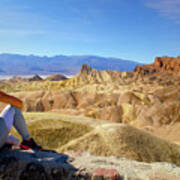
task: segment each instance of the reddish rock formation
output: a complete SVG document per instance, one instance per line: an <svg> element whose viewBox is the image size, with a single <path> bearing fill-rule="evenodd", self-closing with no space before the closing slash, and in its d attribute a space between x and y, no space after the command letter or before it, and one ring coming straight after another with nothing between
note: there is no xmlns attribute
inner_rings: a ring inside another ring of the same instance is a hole
<svg viewBox="0 0 180 180"><path fill-rule="evenodd" d="M165 57L156 57L154 63L152 64L140 66L136 66L136 69L135 67L134 72L137 72L139 74L144 74L142 75L151 74L157 72L167 72L172 73L176 75L180 75L180 56L179 56L176 58L172 57L168 57L164 56Z"/></svg>

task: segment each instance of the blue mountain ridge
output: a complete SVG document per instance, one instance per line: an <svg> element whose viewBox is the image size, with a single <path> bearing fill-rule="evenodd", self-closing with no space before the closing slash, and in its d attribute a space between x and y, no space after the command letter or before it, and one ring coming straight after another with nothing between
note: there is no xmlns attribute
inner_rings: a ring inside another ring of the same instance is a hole
<svg viewBox="0 0 180 180"><path fill-rule="evenodd" d="M116 58L107 58L96 56L68 56L60 55L51 57L43 56L26 55L12 54L0 54L0 74L3 75L27 75L38 74L42 75L49 74L61 73L69 75L73 75L79 72L82 65L82 64L86 64L93 68L97 69L98 70L109 70L128 71L132 71L135 67L137 65L142 65L141 63L133 61L120 59Z"/></svg>

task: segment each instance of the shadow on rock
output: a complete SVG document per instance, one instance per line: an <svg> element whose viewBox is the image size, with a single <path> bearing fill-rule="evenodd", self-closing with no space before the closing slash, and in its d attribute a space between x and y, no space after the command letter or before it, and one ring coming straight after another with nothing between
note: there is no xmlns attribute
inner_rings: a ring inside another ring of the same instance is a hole
<svg viewBox="0 0 180 180"><path fill-rule="evenodd" d="M0 180L51 180L62 179L60 180L71 179L77 179L77 169L70 164L70 162L74 160L73 159L66 155L53 152L36 152L32 151L12 150L5 150L0 152Z"/></svg>

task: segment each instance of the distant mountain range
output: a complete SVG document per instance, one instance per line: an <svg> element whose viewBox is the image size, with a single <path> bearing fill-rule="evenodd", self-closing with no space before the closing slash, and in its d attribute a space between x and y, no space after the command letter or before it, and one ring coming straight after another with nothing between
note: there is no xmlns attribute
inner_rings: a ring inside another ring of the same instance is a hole
<svg viewBox="0 0 180 180"><path fill-rule="evenodd" d="M3 75L28 75L37 74L41 75L50 74L61 73L69 75L73 75L79 72L80 68L81 68L82 64L86 64L93 68L97 69L98 70L109 70L128 71L132 71L135 67L137 65L142 65L141 63L133 61L120 59L116 58L107 58L95 56L65 56L61 55L52 57L42 56L43 57L31 55L28 56L16 54L0 54L0 74Z"/></svg>

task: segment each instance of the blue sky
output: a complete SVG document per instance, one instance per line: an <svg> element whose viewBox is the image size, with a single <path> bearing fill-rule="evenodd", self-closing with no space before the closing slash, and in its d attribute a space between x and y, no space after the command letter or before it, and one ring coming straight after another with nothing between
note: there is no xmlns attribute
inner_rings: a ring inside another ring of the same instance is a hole
<svg viewBox="0 0 180 180"><path fill-rule="evenodd" d="M156 56L176 56L180 55L180 0L28 0L0 0L0 53L9 53L32 54L44 56L44 55L51 56L63 54L64 55L95 55L107 57L114 57L138 61L145 63L151 63Z"/></svg>

